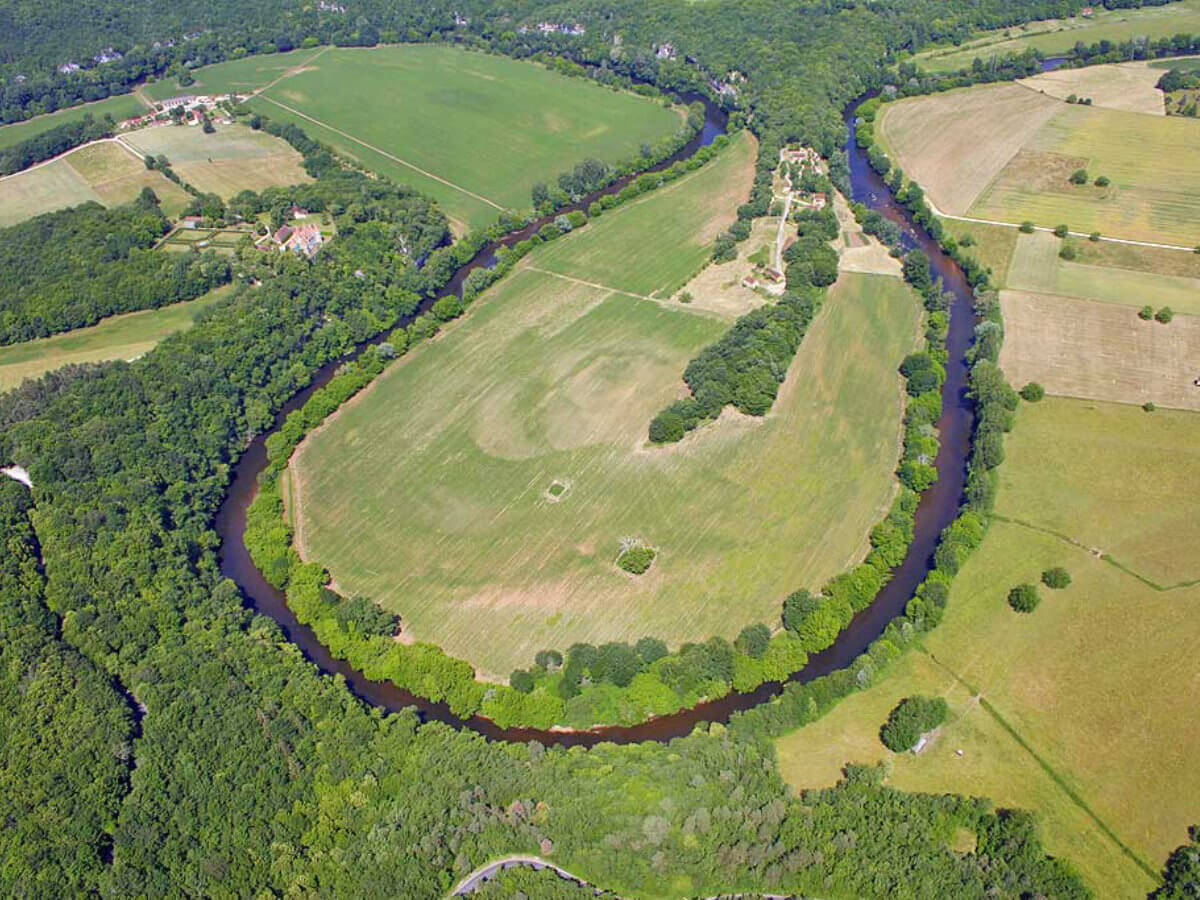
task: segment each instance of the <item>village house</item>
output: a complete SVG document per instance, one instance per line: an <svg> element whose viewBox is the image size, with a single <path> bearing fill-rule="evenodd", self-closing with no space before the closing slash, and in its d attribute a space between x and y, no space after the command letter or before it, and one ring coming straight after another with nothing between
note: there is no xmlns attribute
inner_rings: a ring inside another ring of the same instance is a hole
<svg viewBox="0 0 1200 900"><path fill-rule="evenodd" d="M670 42L654 46L657 59L674 60L677 58L677 51L674 45Z"/></svg>
<svg viewBox="0 0 1200 900"><path fill-rule="evenodd" d="M293 228L286 226L275 233L275 241L280 244L280 250L287 250L311 258L324 242L324 238L318 226L314 225L301 225ZM279 235L288 232L281 240Z"/></svg>

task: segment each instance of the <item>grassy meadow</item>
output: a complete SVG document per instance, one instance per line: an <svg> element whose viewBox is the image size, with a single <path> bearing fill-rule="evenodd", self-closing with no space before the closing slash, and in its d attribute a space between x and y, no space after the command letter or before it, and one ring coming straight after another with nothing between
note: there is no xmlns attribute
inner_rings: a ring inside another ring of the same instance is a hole
<svg viewBox="0 0 1200 900"><path fill-rule="evenodd" d="M885 104L877 132L896 163L920 182L941 212L1017 224L1027 219L1047 228L1066 223L1072 231L1190 247L1200 244L1200 121L1064 103L1016 84L995 84ZM1091 180L1104 175L1112 182L1107 187L1071 184L1069 178L1076 169L1086 169Z"/></svg>
<svg viewBox="0 0 1200 900"><path fill-rule="evenodd" d="M24 381L69 364L100 362L119 359L129 360L144 354L169 334L189 328L201 313L232 293L233 287L225 285L195 300L152 310L147 310L110 317L95 325L48 338L0 348L0 391L9 390Z"/></svg>
<svg viewBox="0 0 1200 900"><path fill-rule="evenodd" d="M181 178L201 191L215 193L228 200L242 190L259 191L271 186L286 186L312 180L303 168L301 155L283 140L240 124L217 125L214 134L204 134L199 126L165 125L143 129L126 136L125 141L140 153L155 155L165 154Z"/></svg>
<svg viewBox="0 0 1200 900"><path fill-rule="evenodd" d="M76 106L32 118L21 122L0 126L0 148L13 145L57 126L80 120L89 113L98 119L107 114L112 116L117 122L146 112L147 108L134 94L128 94L110 97L102 100Z"/></svg>
<svg viewBox="0 0 1200 900"><path fill-rule="evenodd" d="M1200 0L1184 0L1163 6L1109 10L1097 5L1095 14L1090 18L1080 16L1040 21L981 33L958 47L939 47L918 53L913 60L924 69L935 72L951 71L970 66L975 58L989 59L1033 48L1048 56L1070 54L1077 42L1090 44L1103 40L1118 42L1141 36L1160 38L1182 33L1200 33Z"/></svg>
<svg viewBox="0 0 1200 900"><path fill-rule="evenodd" d="M512 275L480 297L464 319L393 368L306 440L293 460L292 501L304 554L327 565L341 591L363 595L399 613L407 636L429 640L501 678L545 646L659 635L673 645L719 633L732 638L745 623L777 620L783 595L804 584L813 588L863 555L869 530L885 511L893 494L901 402L897 364L918 341L919 304L898 278L845 274L814 323L770 416L756 420L730 412L668 450L644 445L650 417L682 389L680 376L688 360L727 329L731 319L672 301L647 300L611 289L650 294L655 287L636 271L618 285L587 284L593 250L603 244L616 259L667 233L659 285L678 281L682 269L675 262L713 222L682 215L703 194L721 195L752 174L753 153L739 172L711 164L677 190L654 193L655 216L631 207L610 212L582 230L535 252ZM622 537L638 537L659 550L652 570L636 579L614 565ZM582 277L572 274L560 250L579 245ZM550 252L568 278L543 270ZM557 497L548 492L555 481L567 488Z"/></svg>
<svg viewBox="0 0 1200 900"><path fill-rule="evenodd" d="M321 48L296 50L284 53L254 55L209 66L191 71L195 83L185 87L180 86L175 78L168 78L142 86L141 91L154 100L163 100L183 95L222 95L230 93L248 94L283 76L289 71L303 66L310 60L324 52Z"/></svg>
<svg viewBox="0 0 1200 900"><path fill-rule="evenodd" d="M413 45L370 49L330 49L250 102L252 107L279 121L292 121L372 169L435 197L459 224L482 226L493 220L501 208L528 208L532 184L553 178L588 156L612 163L637 155L642 144L673 134L682 123L678 113L648 99L603 88L584 79L570 79L533 64L446 47Z"/></svg>
<svg viewBox="0 0 1200 900"><path fill-rule="evenodd" d="M159 173L146 169L142 162L115 142L109 141L84 146L50 163L0 179L0 227L15 224L43 213L94 201L109 207L131 202L146 185L154 189L167 215L177 215L190 200L186 193Z"/></svg>
<svg viewBox="0 0 1200 900"><path fill-rule="evenodd" d="M997 805L1030 808L1037 812L1047 849L1076 863L1101 898L1142 896L1154 885L1150 875L1183 838L1200 805L1200 782L1191 775L1200 726L1192 699L1200 668L1194 650L1200 631L1193 609L1200 598L1200 539L1189 504L1182 503L1200 476L1200 416L1182 412L1144 413L1134 406L1049 398L1036 405L1022 404L1000 476L998 518L955 582L945 621L875 686L842 702L829 716L778 741L784 775L797 789L831 784L844 762L892 759L889 783L904 790L963 793L991 797ZM918 693L944 695L951 705L951 717L921 754L891 755L878 741L878 730L899 698ZM1008 589L1019 582L1034 582L1050 566L1064 566L1074 581L1065 591L1041 588L1042 604L1031 616L1017 615L1004 602Z"/></svg>

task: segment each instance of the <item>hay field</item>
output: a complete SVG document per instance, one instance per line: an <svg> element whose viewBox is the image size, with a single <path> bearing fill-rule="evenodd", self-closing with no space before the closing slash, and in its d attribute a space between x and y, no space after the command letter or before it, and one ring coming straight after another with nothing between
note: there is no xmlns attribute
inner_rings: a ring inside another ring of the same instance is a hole
<svg viewBox="0 0 1200 900"><path fill-rule="evenodd" d="M1157 117L1116 110L1061 104L1059 112L1028 141L969 210L972 216L1016 223L1028 219L1049 228L1065 222L1073 230L1086 233L1094 231L1121 238L1193 246L1200 244L1200 121L1179 117ZM1070 185L1068 175L1078 167L1087 169L1092 178L1103 174L1112 180L1110 188Z"/></svg>
<svg viewBox="0 0 1200 900"><path fill-rule="evenodd" d="M757 143L749 134L738 134L727 149L705 167L603 215L596 228L587 228L567 241L554 242L538 252L535 264L539 269L658 299L672 297L710 256L714 239L734 221L736 208L748 198L753 182Z"/></svg>
<svg viewBox="0 0 1200 900"><path fill-rule="evenodd" d="M1200 315L1200 278L1188 277L1064 260L1058 255L1064 243L1052 234L1040 232L1032 234L1018 234L1007 279L1007 287L1022 291L1098 300L1139 308L1148 303L1154 307L1169 306L1176 312ZM1070 239L1070 246L1080 248L1095 246L1091 241ZM1189 261L1195 258L1195 254L1160 250Z"/></svg>
<svg viewBox="0 0 1200 900"><path fill-rule="evenodd" d="M844 700L828 717L779 741L783 773L796 788L829 784L841 763L893 757L895 767L888 783L905 790L962 792L1037 811L1047 849L1078 864L1101 898L1142 896L1153 886L1149 876L1117 842L1154 872L1182 838L1200 803L1200 782L1191 775L1200 722L1192 701L1200 668L1194 649L1200 633L1195 611L1200 586L1156 590L1145 579L1167 586L1200 578L1200 539L1182 502L1200 475L1200 416L1163 410L1150 416L1135 407L1049 398L1036 405L1023 404L1001 470L997 520L954 584L945 622L924 641L927 654L915 650L872 689ZM878 730L895 701L913 693L945 694L953 717L921 755L891 755L878 742ZM1042 590L1043 603L1030 617L1017 616L1004 602L1008 588L1056 565L1066 566L1074 581L1065 591ZM1110 553L1118 565L1095 556L1090 546Z"/></svg>
<svg viewBox="0 0 1200 900"><path fill-rule="evenodd" d="M0 348L0 391L11 389L25 380L66 365L122 359L129 360L143 355L169 334L188 328L202 312L231 294L233 287L218 288L195 300L152 310L147 310L110 317L95 325L52 337Z"/></svg>
<svg viewBox="0 0 1200 900"><path fill-rule="evenodd" d="M181 87L174 78L167 78L157 82L145 85L141 89L145 94L155 100L162 100L183 95L223 95L231 92L247 94L275 80L291 70L301 67L324 52L322 48L311 48L273 54L259 54L208 66L190 71L196 82L188 87Z"/></svg>
<svg viewBox="0 0 1200 900"><path fill-rule="evenodd" d="M1078 41L1089 45L1104 39L1117 43L1139 36L1155 38L1168 37L1180 33L1200 33L1200 0L1185 0L1156 7L1108 10L1098 5L1093 18L1077 17L1045 20L981 33L960 47L941 47L919 53L914 60L923 68L934 72L951 71L970 66L976 57L986 60L1034 48L1048 56L1070 54Z"/></svg>
<svg viewBox="0 0 1200 900"><path fill-rule="evenodd" d="M1142 321L1131 307L1067 297L1008 290L1000 292L1007 334L1000 362L1011 382L1018 386L1034 380L1052 394L1135 404L1151 402L1161 406L1200 410L1200 389L1191 382L1200 375L1200 317L1178 314L1170 324Z"/></svg>
<svg viewBox="0 0 1200 900"><path fill-rule="evenodd" d="M409 45L367 49L330 49L250 102L252 107L279 121L291 121L372 169L437 198L450 216L472 227L491 223L501 208L529 208L531 186L540 181L551 181L589 155L611 163L638 155L641 145L675 133L682 122L678 113L651 100L603 88L588 80L567 78L533 64L445 47ZM418 169L439 177L449 185L422 174Z"/></svg>
<svg viewBox="0 0 1200 900"><path fill-rule="evenodd" d="M303 168L301 155L283 140L240 124L217 125L214 134L204 134L199 126L165 125L143 129L126 136L125 141L143 154L165 154L180 177L203 192L215 193L228 200L242 190L260 191L268 187L292 185L312 180Z"/></svg>
<svg viewBox="0 0 1200 900"><path fill-rule="evenodd" d="M103 100L76 106L32 118L21 122L0 126L0 148L7 147L57 126L82 119L85 115L89 114L98 119L107 114L112 116L116 122L146 112L146 106L133 94L108 97Z"/></svg>
<svg viewBox="0 0 1200 900"><path fill-rule="evenodd" d="M967 88L885 104L876 119L876 131L889 155L905 172L919 182L938 209L951 214L964 215L1001 170L1064 105L1057 101L1014 84L1000 84L977 88Z"/></svg>
<svg viewBox="0 0 1200 900"><path fill-rule="evenodd" d="M1151 67L1144 61L1116 64L1106 64L1076 68L1063 68L1023 79L1018 79L1017 83L1055 98L1065 99L1071 95L1090 98L1095 106L1161 116L1165 116L1164 93L1155 86L1162 75L1161 71Z"/></svg>
<svg viewBox="0 0 1200 900"><path fill-rule="evenodd" d="M969 236L974 243L968 249L982 264L992 270L994 283L1002 287L1006 285L1010 265L1020 232L1012 227L990 225L945 218L941 218L941 222L946 231L961 242L963 238Z"/></svg>
<svg viewBox="0 0 1200 900"><path fill-rule="evenodd" d="M683 389L680 376L688 360L727 329L730 319L672 301L647 300L540 271L543 253L579 242L584 266L599 243L585 232L597 231L618 259L664 232L674 236L675 248L664 246L663 282L678 277L672 254L683 253L707 223L679 214L694 203L681 191L653 194L657 216L638 215L636 229L616 211L547 247L477 301L467 317L393 368L303 443L292 463L300 542L306 556L324 562L343 591L364 595L399 613L408 635L433 642L501 678L541 648L657 634L673 644L717 634L732 636L751 621L776 621L783 596L798 585L816 586L865 552L867 534L893 497L901 400L897 363L918 343L919 306L899 278L845 275L809 333L772 414L757 420L731 413L668 450L644 446L651 416ZM621 537L638 536L660 550L653 568L639 579L614 566ZM753 168L753 153L742 170L727 173L710 163L687 191L719 194ZM560 499L546 495L554 480L568 486Z"/></svg>
<svg viewBox="0 0 1200 900"><path fill-rule="evenodd" d="M93 201L110 207L133 201L145 185L155 190L167 215L179 214L188 201L188 194L157 172L147 170L139 160L111 140L82 147L53 162L0 179L0 226L12 225L40 214Z"/></svg>

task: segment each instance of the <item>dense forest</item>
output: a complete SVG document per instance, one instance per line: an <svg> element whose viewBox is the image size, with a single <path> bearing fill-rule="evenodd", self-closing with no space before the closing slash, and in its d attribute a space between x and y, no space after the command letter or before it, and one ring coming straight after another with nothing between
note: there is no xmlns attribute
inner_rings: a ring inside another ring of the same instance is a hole
<svg viewBox="0 0 1200 900"><path fill-rule="evenodd" d="M145 187L138 201L109 210L92 201L74 208L48 213L0 230L0 344L16 343L94 324L105 316L161 306L195 298L231 279L230 265L213 254L168 254L151 248L171 228L151 190Z"/></svg>
<svg viewBox="0 0 1200 900"><path fill-rule="evenodd" d="M588 750L488 742L472 733L368 708L304 660L273 621L247 610L235 585L220 576L213 520L247 437L265 430L285 400L363 336L390 330L416 299L427 303L479 237L445 248L446 222L434 206L412 192L328 165L304 200L334 216L339 237L311 261L281 255L258 287L244 286L187 332L171 337L140 361L65 369L0 397L0 461L29 469L33 493L14 482L0 490L1 782L5 816L0 891L8 895L300 895L435 897L484 860L508 852L540 852L603 888L627 895L692 895L773 889L831 897L1084 897L1088 894L1068 864L1044 855L1031 817L960 797L905 794L884 786L882 769L852 767L837 787L794 795L780 779L768 735L809 720L864 680L868 662L796 690L730 724L708 726L668 744L604 745ZM882 66L896 50L1083 5L1075 2L941 0L738 4L524 2L497 12L484 3L346 3L347 11L210 2L171 4L4 6L0 19L4 117L15 118L96 92L99 97L167 67L322 40L442 39L455 33L454 12L470 20L461 37L520 57L547 50L675 87L738 71L747 77L739 103L772 163L782 141L805 140L832 154L845 136L840 107L881 80ZM992 361L999 342L984 342L971 384L984 438L1004 430L1010 399ZM913 622L934 623L949 591L933 578L909 607ZM549 19L584 23L585 38L517 31L519 24ZM62 76L48 73L63 59L88 59L109 45L125 56ZM978 458L967 502L986 509L992 456ZM970 523L949 536L939 566L979 539ZM294 196L282 191L233 201L269 210ZM852 580L839 588L836 606L858 603L866 587ZM650 45L666 39L680 46L680 61L656 60ZM976 837L975 853L955 854L948 844L964 828ZM931 366L914 361L909 382L924 391ZM135 52L135 44L174 37L174 45ZM793 604L799 622L816 611L802 596Z"/></svg>

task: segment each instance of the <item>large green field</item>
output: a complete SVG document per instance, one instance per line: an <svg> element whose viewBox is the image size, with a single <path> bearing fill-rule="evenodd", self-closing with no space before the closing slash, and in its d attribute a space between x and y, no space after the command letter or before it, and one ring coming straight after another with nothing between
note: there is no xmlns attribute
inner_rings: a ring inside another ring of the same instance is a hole
<svg viewBox="0 0 1200 900"><path fill-rule="evenodd" d="M932 71L950 71L971 66L975 58L989 59L1033 48L1048 56L1069 54L1077 42L1090 44L1103 40L1118 42L1141 36L1152 38L1170 37L1178 33L1200 33L1200 0L1183 0L1162 6L1108 10L1098 5L1094 16L1049 20L981 33L959 47L939 47L919 53L914 59L922 68Z"/></svg>
<svg viewBox="0 0 1200 900"><path fill-rule="evenodd" d="M998 497L998 519L954 583L946 620L915 651L869 691L849 698L821 721L779 741L784 773L797 788L828 784L844 762L893 758L892 785L909 790L987 795L999 805L1032 808L1038 813L1048 850L1077 862L1101 898L1144 896L1167 853L1182 840L1200 805L1192 751L1200 737L1193 697L1200 666L1195 650L1200 630L1194 607L1200 598L1200 539L1190 498L1200 473L1200 415L1182 412L1146 413L1134 406L1048 398L1038 405L1023 405L1008 443ZM890 755L878 741L878 729L897 699L915 693L944 694L952 707L951 720L921 754ZM1065 566L1074 580L1065 591L1041 590L1042 604L1031 616L1017 615L1004 602L1008 590L1019 582L1034 582L1050 566Z"/></svg>
<svg viewBox="0 0 1200 900"><path fill-rule="evenodd" d="M363 595L400 614L406 635L435 643L501 677L545 646L659 635L673 645L718 634L731 637L748 622L777 620L783 596L798 586L815 587L862 556L870 527L885 513L893 494L901 398L896 365L918 340L919 306L899 278L844 274L809 333L771 414L761 420L728 413L670 450L645 446L647 422L681 387L680 376L689 358L729 327L729 321L679 304L630 296L653 291L646 272L615 273L614 284L583 284L596 275L586 262L602 249L614 259L632 253L656 231L674 235L675 249L664 243L660 286L679 279L673 259L708 223L679 215L704 196L727 192L727 179L713 166L679 188L649 197L658 215L644 217L637 207L621 208L547 248L478 300L466 318L391 370L302 445L293 464L291 507L305 554L327 565L341 591ZM622 537L638 537L659 549L659 558L641 579L626 575L614 565ZM556 268L573 278L562 249L583 247L580 282L541 271L552 251ZM558 499L547 493L555 481L567 488Z"/></svg>
<svg viewBox="0 0 1200 900"><path fill-rule="evenodd" d="M202 312L230 294L234 288L228 286L216 289L195 300L170 306L111 317L91 327L79 329L57 336L0 348L0 392L15 387L23 381L69 364L99 362L120 359L129 360L144 354L169 334L188 328Z"/></svg>
<svg viewBox="0 0 1200 900"><path fill-rule="evenodd" d="M250 102L252 107L280 121L293 121L310 134L398 182L408 184L438 199L459 227L488 225L503 208L529 208L531 187L539 181L550 181L588 156L612 163L638 155L641 146L672 134L682 124L678 113L650 100L553 73L538 65L445 47L411 45L370 49L331 49L312 59ZM219 66L199 72L201 83L228 83ZM242 79L249 61L235 62Z"/></svg>
<svg viewBox="0 0 1200 900"><path fill-rule="evenodd" d="M279 78L291 70L304 66L307 62L324 53L327 48L315 48L272 54L257 54L192 71L195 83L181 87L173 77L142 86L141 91L154 100L163 100L183 95L222 95L230 93L248 94Z"/></svg>
<svg viewBox="0 0 1200 900"><path fill-rule="evenodd" d="M108 114L118 121L146 112L146 106L133 94L110 97L106 99L61 110L24 121L0 127L0 147L6 147L32 137L53 127L82 119L84 115L91 113L96 119Z"/></svg>
<svg viewBox="0 0 1200 900"><path fill-rule="evenodd" d="M135 154L121 147L114 141L105 141L81 147L54 161L0 179L0 227L14 224L43 213L94 201L109 207L131 202L146 185L154 189L167 215L177 215L190 199L185 192L158 172L147 170Z"/></svg>

